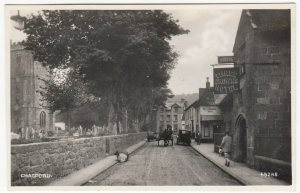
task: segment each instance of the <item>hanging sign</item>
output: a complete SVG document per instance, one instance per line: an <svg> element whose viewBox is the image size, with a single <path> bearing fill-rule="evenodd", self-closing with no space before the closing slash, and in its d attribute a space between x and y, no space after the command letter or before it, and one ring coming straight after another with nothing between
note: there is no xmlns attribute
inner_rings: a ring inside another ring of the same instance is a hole
<svg viewBox="0 0 300 193"><path fill-rule="evenodd" d="M226 94L230 93L239 89L239 80L238 75L239 73L238 68L214 68L214 90L215 94Z"/></svg>
<svg viewBox="0 0 300 193"><path fill-rule="evenodd" d="M218 63L234 63L235 61L234 60L234 56L218 56Z"/></svg>

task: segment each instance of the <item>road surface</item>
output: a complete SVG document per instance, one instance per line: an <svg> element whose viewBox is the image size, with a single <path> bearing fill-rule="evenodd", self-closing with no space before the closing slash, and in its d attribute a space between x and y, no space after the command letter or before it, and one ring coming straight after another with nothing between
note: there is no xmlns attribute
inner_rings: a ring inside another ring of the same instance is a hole
<svg viewBox="0 0 300 193"><path fill-rule="evenodd" d="M195 186L200 185L240 185L238 182L195 151L192 147L180 145L168 146L169 147L159 146L159 148L154 140L153 142L149 142L143 147L130 156L128 162L123 163L119 163L110 168L85 184L85 186L124 186L128 185L131 186L135 185L146 186L158 186L163 185L167 186L178 185L186 185L184 186L193 185Z"/></svg>

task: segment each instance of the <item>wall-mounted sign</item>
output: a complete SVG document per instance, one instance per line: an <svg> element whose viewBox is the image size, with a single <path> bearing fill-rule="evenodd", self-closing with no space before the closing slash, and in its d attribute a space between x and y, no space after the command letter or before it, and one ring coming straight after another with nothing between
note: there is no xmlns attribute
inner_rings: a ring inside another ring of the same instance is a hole
<svg viewBox="0 0 300 193"><path fill-rule="evenodd" d="M222 113L221 109L217 106L200 106L200 115L222 115Z"/></svg>
<svg viewBox="0 0 300 193"><path fill-rule="evenodd" d="M238 68L214 68L214 92L217 94L226 94L230 93L239 89L239 80L238 76L239 72Z"/></svg>
<svg viewBox="0 0 300 193"><path fill-rule="evenodd" d="M218 56L218 63L234 63L235 61L234 60L234 56Z"/></svg>

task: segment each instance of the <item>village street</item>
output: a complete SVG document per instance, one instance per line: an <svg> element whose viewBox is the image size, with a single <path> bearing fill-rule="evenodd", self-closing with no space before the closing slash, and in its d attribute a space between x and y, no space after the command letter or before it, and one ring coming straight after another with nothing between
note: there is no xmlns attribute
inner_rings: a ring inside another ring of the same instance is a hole
<svg viewBox="0 0 300 193"><path fill-rule="evenodd" d="M200 155L190 146L176 145L164 147L163 145L157 146L157 141L148 143L143 147L130 156L128 161L124 163L119 163L96 177L84 185L89 186L122 186L128 185L130 186L135 185L146 186L144 185L157 186L162 185L166 186L183 185L240 185L239 183L212 163Z"/></svg>
<svg viewBox="0 0 300 193"><path fill-rule="evenodd" d="M99 5L88 9L75 6L65 10L59 6L51 8L38 6L31 11L26 7L7 6L7 21L12 35L8 37L10 57L9 91L10 123L10 177L11 186L90 186L94 188L108 186L197 186L226 186L295 185L294 130L295 108L292 101L295 91L292 86L294 65L294 33L294 5L279 5L276 9L266 6L254 8L247 5L231 9L217 6L211 10L205 5L180 6L174 10L162 5L137 9L133 7L107 9Z"/></svg>

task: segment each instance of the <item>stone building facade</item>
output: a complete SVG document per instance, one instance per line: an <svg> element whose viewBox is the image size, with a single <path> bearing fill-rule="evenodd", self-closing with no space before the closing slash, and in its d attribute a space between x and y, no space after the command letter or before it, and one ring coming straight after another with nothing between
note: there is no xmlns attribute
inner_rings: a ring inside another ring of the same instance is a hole
<svg viewBox="0 0 300 193"><path fill-rule="evenodd" d="M269 172L278 172L280 176L290 180L291 176L291 56L290 23L290 10L243 10L238 29L233 50L236 62L235 67L240 69L240 90L227 96L220 106L224 113L225 129L228 129L233 136L233 147L232 158L237 161L244 162L250 167Z"/></svg>
<svg viewBox="0 0 300 193"><path fill-rule="evenodd" d="M185 106L185 102L186 101L182 100L179 102L168 102L163 106L162 106L157 110L156 115L157 116L156 121L156 131L159 132L167 128L167 125L173 126L172 127L174 133L181 129L182 129L182 118Z"/></svg>
<svg viewBox="0 0 300 193"><path fill-rule="evenodd" d="M33 56L33 52L24 49L24 47L18 44L11 44L11 75L10 79L11 93L10 92L11 100L11 131L17 133L18 133L20 128L47 129L53 129L53 113L45 108L46 104L42 99L41 95L38 91L44 87L44 82L40 79L46 79L49 74L46 68L42 66L39 62L34 61Z"/></svg>

